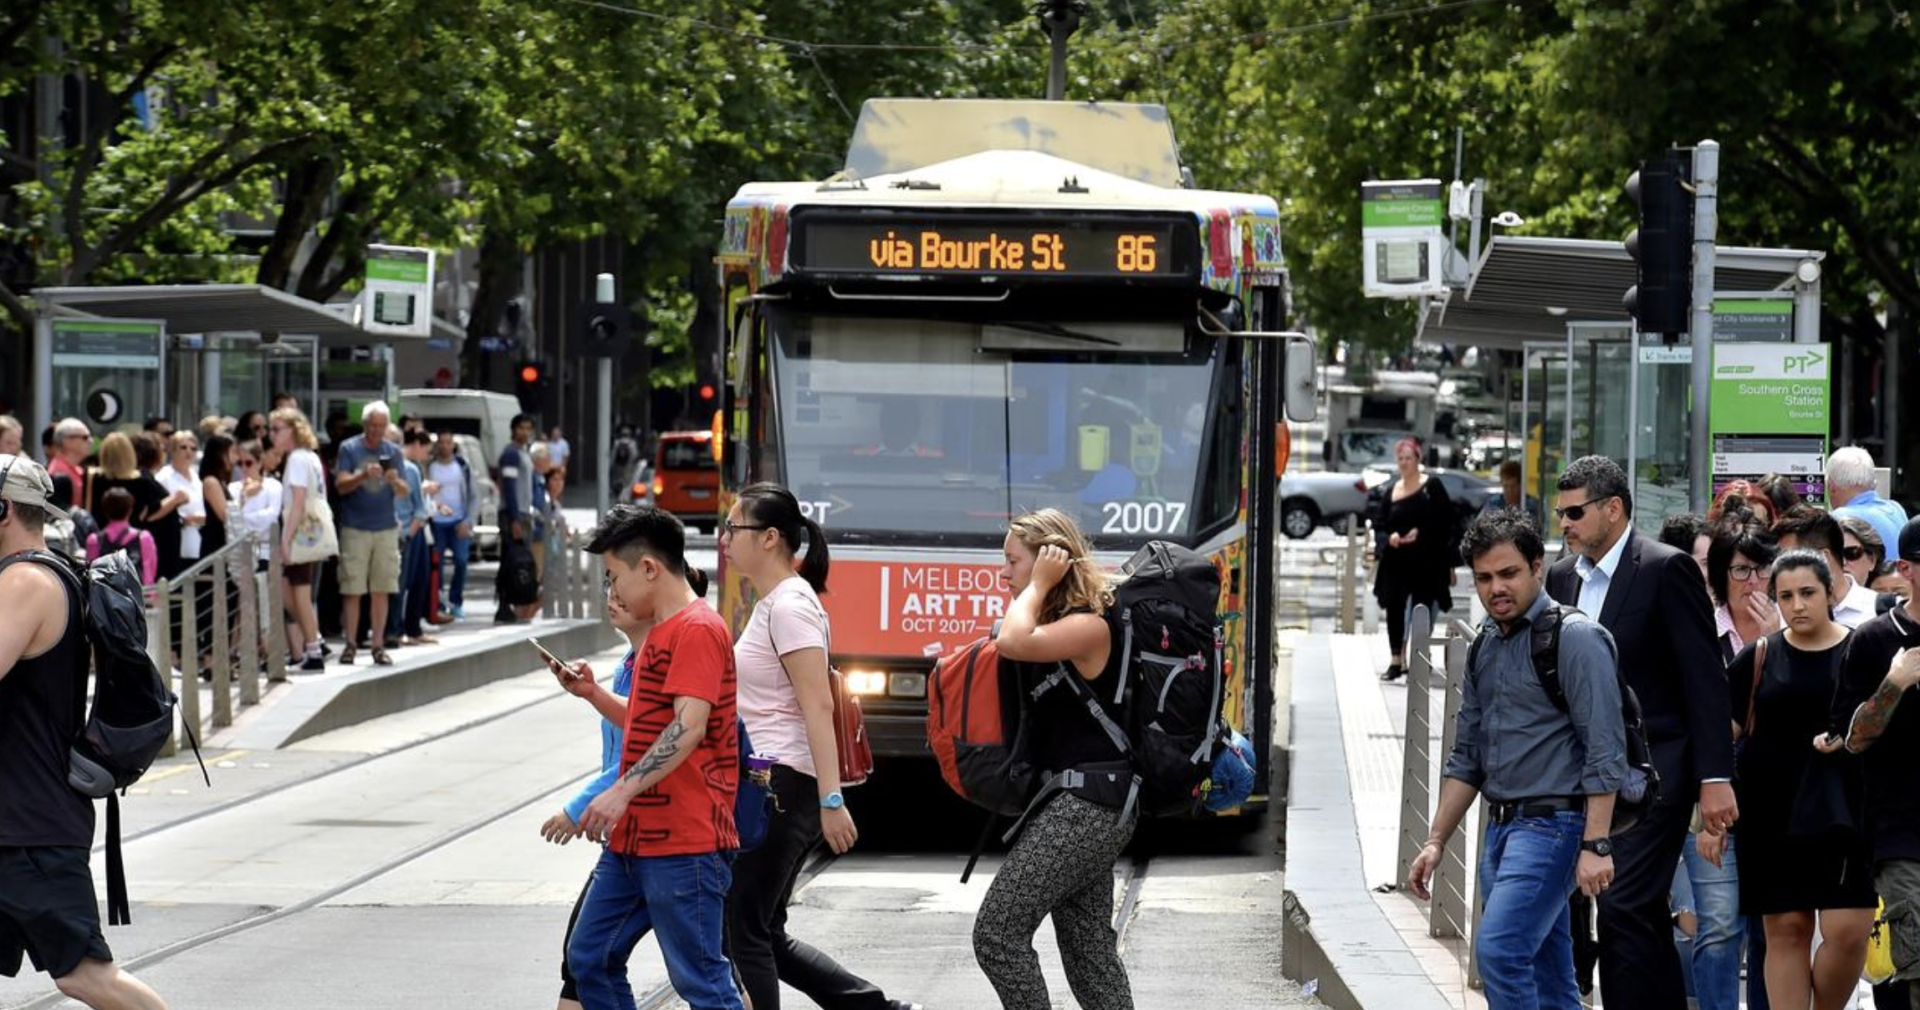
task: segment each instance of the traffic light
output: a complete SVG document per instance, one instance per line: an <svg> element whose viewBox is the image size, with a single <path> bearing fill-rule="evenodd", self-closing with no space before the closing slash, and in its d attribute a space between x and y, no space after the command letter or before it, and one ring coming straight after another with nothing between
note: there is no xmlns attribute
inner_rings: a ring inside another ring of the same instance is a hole
<svg viewBox="0 0 1920 1010"><path fill-rule="evenodd" d="M1626 193L1638 206L1638 228L1626 238L1627 252L1636 262L1636 284L1626 292L1622 301L1642 332L1673 335L1688 332L1692 294L1693 198L1687 187L1687 171L1680 157L1672 153L1645 162L1626 182Z"/></svg>
<svg viewBox="0 0 1920 1010"><path fill-rule="evenodd" d="M524 360L517 365L515 373L516 391L522 413L538 414L542 405L543 393L547 384L547 376L543 365L538 361Z"/></svg>
<svg viewBox="0 0 1920 1010"><path fill-rule="evenodd" d="M577 317L579 321L579 346L584 348L586 356L604 358L621 356L633 339L637 321L634 314L622 304L603 302L590 302L582 305Z"/></svg>

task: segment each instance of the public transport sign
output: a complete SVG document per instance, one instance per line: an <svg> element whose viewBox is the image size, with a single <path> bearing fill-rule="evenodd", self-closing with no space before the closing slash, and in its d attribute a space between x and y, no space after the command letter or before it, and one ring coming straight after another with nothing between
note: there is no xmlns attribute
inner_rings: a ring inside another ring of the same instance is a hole
<svg viewBox="0 0 1920 1010"><path fill-rule="evenodd" d="M1003 280L1026 278L1176 279L1192 283L1198 271L1194 220L1154 216L950 213L946 214L875 212L854 215L795 210L791 266L796 274L890 277L958 276Z"/></svg>
<svg viewBox="0 0 1920 1010"><path fill-rule="evenodd" d="M723 511L742 488L766 479L788 487L831 544L832 565L822 601L831 623L833 659L862 697L869 737L881 763L926 756L927 675L936 660L991 632L1011 596L1000 578L1008 520L1043 507L1067 513L1092 539L1098 565L1111 572L1148 541L1174 541L1210 559L1221 575L1225 720L1266 755L1272 742L1277 495L1286 367L1287 285L1277 201L1263 195L1192 188L1161 108L1115 104L874 100L864 107L845 171L827 182L747 182L728 205L717 265L729 320L718 359ZM757 591L721 559L720 612L739 634L758 606Z"/></svg>

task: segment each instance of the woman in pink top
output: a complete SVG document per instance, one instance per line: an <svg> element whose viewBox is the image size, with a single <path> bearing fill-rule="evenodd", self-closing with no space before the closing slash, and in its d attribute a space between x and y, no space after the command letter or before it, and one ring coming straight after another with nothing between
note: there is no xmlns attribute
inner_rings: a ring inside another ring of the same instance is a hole
<svg viewBox="0 0 1920 1010"><path fill-rule="evenodd" d="M917 1005L888 999L876 985L851 973L827 955L786 933L786 913L802 859L823 836L835 853L845 853L858 837L840 790L829 677L829 626L817 594L825 590L830 559L822 527L803 516L794 494L779 485L760 483L743 489L719 532L727 563L749 581L760 598L735 647L738 708L758 753L773 756L772 787L777 800L765 842L736 861L728 904L729 949L755 1010L779 1010L782 981L827 1010L905 1010ZM795 564L804 543L804 560Z"/></svg>
<svg viewBox="0 0 1920 1010"><path fill-rule="evenodd" d="M127 549L139 571L143 585L152 585L157 581L158 551L151 533L133 528L130 521L135 502L131 492L117 487L107 490L102 497L100 518L105 524L102 529L88 537L86 548L86 560L90 564L105 554Z"/></svg>

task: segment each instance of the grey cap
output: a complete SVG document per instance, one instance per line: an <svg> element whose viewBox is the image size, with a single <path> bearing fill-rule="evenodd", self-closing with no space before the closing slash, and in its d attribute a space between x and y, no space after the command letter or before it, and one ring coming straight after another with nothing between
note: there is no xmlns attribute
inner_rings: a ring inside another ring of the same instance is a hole
<svg viewBox="0 0 1920 1010"><path fill-rule="evenodd" d="M0 454L0 474L4 474L4 481L0 483L0 497L9 502L37 507L57 519L70 519L69 513L53 504L54 488L50 476L40 464L27 457Z"/></svg>

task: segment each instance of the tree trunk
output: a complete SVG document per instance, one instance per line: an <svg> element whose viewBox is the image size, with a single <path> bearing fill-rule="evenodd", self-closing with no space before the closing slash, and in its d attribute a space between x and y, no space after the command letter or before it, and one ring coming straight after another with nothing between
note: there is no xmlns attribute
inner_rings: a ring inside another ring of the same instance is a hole
<svg viewBox="0 0 1920 1010"><path fill-rule="evenodd" d="M460 357L463 384L469 388L492 389L491 353L480 350L480 339L497 334L505 306L519 291L519 274L522 258L517 244L512 238L493 228L488 228L480 245L478 269L479 277Z"/></svg>
<svg viewBox="0 0 1920 1010"><path fill-rule="evenodd" d="M280 290L289 290L295 262L305 237L315 226L338 177L339 165L333 158L316 157L297 161L285 175L285 194L273 237L261 258L256 278L258 283Z"/></svg>

